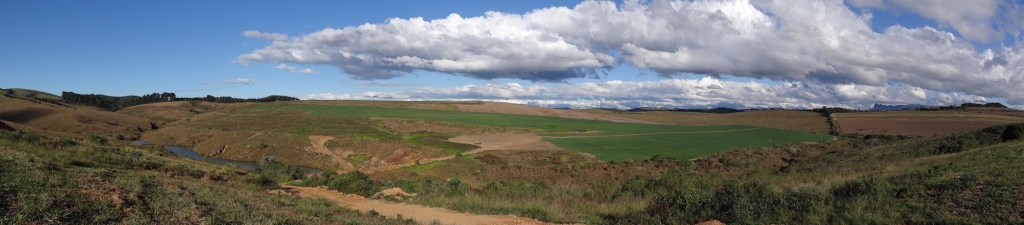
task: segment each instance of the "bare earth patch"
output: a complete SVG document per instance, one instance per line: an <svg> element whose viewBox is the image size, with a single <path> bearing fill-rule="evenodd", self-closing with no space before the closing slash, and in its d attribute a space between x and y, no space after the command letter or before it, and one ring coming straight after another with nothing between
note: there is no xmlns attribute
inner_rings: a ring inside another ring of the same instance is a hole
<svg viewBox="0 0 1024 225"><path fill-rule="evenodd" d="M490 150L559 150L560 148L551 143L542 141L541 137L531 133L518 133L516 134L491 134L469 135L463 135L449 139L449 141L459 143L478 145L481 147L466 153L475 153Z"/></svg>
<svg viewBox="0 0 1024 225"><path fill-rule="evenodd" d="M299 197L308 198L323 198L347 207L356 210L366 213L372 210L382 215L393 218L400 215L404 218L410 218L422 224L429 224L435 221L446 224L548 224L543 222L531 219L517 217L512 215L480 215L467 213L463 213L441 208L434 208L417 205L394 203L378 200L367 199L358 195L346 194L330 190L320 187L302 187L286 185L282 185L287 192Z"/></svg>
<svg viewBox="0 0 1024 225"><path fill-rule="evenodd" d="M354 166L345 159L352 152L348 152L341 154L343 155L336 154L325 146L326 142L335 138L330 136L312 135L314 136L309 136L310 141L312 150L316 152L328 155L334 161L340 164L345 166L344 170L353 170Z"/></svg>
<svg viewBox="0 0 1024 225"><path fill-rule="evenodd" d="M448 140L452 142L476 145L481 147L476 149L462 153L462 155L467 155L479 153L485 151L503 150L512 151L536 151L557 150L562 149L548 142L544 142L541 137L531 133L504 133L502 134L492 134L464 135L452 138ZM452 159L457 156L454 155L440 157L420 159L416 161L363 170L363 172L370 173L392 170L393 169L415 165L418 163L425 163Z"/></svg>

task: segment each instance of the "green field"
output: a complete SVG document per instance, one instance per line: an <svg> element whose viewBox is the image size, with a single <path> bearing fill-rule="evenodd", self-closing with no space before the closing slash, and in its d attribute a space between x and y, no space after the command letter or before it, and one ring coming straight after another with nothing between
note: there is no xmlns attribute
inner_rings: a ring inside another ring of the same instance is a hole
<svg viewBox="0 0 1024 225"><path fill-rule="evenodd" d="M618 160L647 158L656 155L685 159L700 157L722 151L742 148L759 147L798 142L815 142L829 140L830 136L750 126L682 126L626 123L536 116L416 109L354 106L315 106L309 105L274 107L264 105L253 109L259 110L296 109L312 113L303 116L322 119L333 118L397 118L438 121L483 126L527 128L538 132L547 141L567 149L591 153L603 160Z"/></svg>

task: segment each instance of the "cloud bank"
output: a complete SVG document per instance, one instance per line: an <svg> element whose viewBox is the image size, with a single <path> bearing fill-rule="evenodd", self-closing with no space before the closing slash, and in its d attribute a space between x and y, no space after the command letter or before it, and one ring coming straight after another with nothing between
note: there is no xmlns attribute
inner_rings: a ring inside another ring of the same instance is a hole
<svg viewBox="0 0 1024 225"><path fill-rule="evenodd" d="M895 25L878 32L871 29L871 12L852 9L839 0L806 1L790 0L709 0L687 1L656 0L649 2L628 1L621 5L603 1L585 1L573 7L549 7L522 14L487 12L483 16L466 18L456 14L433 20L392 18L383 23L340 28L330 28L294 37L257 31L244 31L246 37L272 40L268 46L237 57L240 63L294 63L336 66L354 79L369 80L397 78L418 70L431 71L482 79L509 78L540 82L558 82L580 77L605 77L608 69L624 64L653 71L674 83L673 75L684 73L740 76L800 84L802 88L776 88L772 90L789 90L801 100L813 100L820 94L815 87L831 90L847 87L869 91L886 91L894 87L911 87L934 93L964 93L970 96L1000 97L1015 105L1024 104L1024 45L1012 43L986 49L978 49L968 40L983 41L1000 40L1007 35L1019 35L1023 19L1018 2L992 0L968 1L851 0L847 2L855 8L879 8L894 7L907 10L936 21L943 26L912 28ZM880 102L898 98L889 94L864 92ZM961 36L940 29L944 26L953 27Z"/></svg>
<svg viewBox="0 0 1024 225"><path fill-rule="evenodd" d="M450 88L419 88L396 92L368 92L352 94L339 94L327 93L306 95L303 99L337 100L344 99L397 99L430 100L485 100L507 102L549 107L594 108L676 107L697 108L725 107L748 108L817 108L823 106L833 106L868 109L875 103L900 104L957 105L966 102L984 102L986 98L970 94L936 92L916 87L900 85L875 86L848 84L835 84L827 85L798 82L784 82L777 84L767 84L755 82L741 82L705 77L698 79L667 79L658 81L632 82L614 80L603 82L588 82L547 86L538 85L524 86L518 83L475 85L467 85Z"/></svg>

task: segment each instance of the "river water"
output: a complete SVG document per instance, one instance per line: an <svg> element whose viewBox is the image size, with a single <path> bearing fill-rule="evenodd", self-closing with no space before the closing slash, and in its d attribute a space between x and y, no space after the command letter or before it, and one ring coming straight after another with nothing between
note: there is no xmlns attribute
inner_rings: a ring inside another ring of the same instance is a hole
<svg viewBox="0 0 1024 225"><path fill-rule="evenodd" d="M256 169L256 164L252 162L229 160L203 156L197 153L190 149L184 147L172 146L162 146L166 149L171 151L175 154L179 156L201 161L215 162L218 163L236 166L243 169L252 171ZM313 168L301 167L308 174L313 174L320 173L323 171L318 169ZM137 140L132 142L141 145L148 144L143 140Z"/></svg>

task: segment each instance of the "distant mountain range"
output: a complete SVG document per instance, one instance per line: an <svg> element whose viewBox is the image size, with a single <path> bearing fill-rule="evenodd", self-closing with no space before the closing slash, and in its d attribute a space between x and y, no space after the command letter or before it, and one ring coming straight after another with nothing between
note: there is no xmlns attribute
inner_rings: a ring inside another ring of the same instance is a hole
<svg viewBox="0 0 1024 225"><path fill-rule="evenodd" d="M898 110L911 110L919 108L930 108L935 107L937 106L927 105L914 104L896 105L888 105L875 103L873 106L870 110L877 111Z"/></svg>

